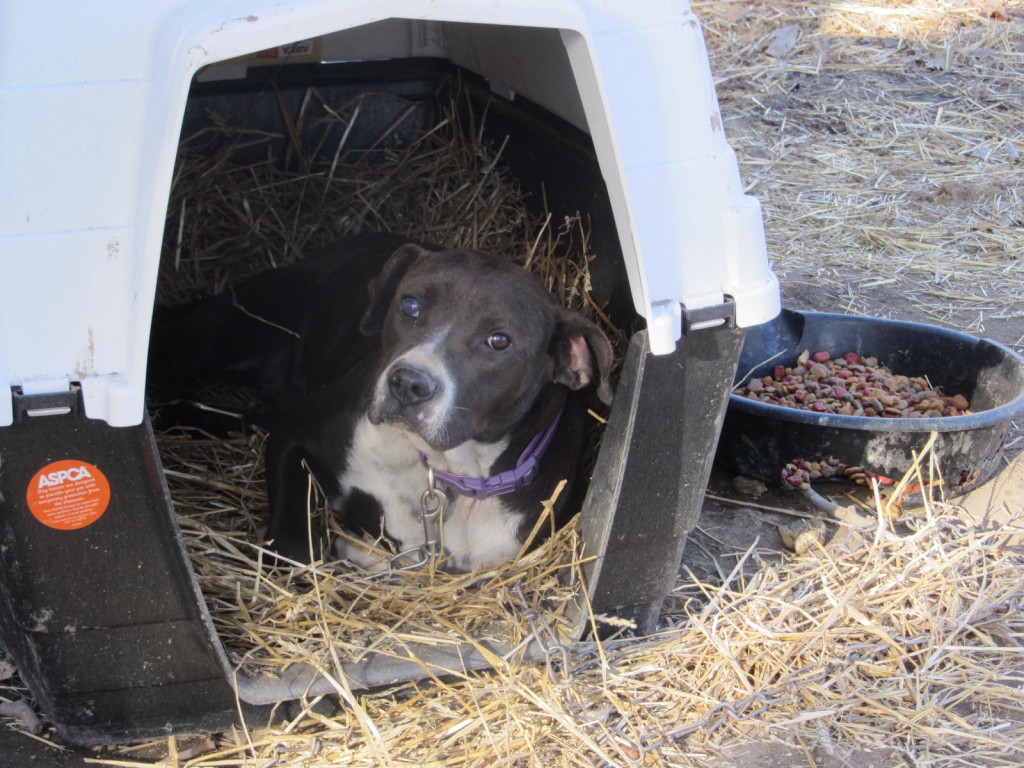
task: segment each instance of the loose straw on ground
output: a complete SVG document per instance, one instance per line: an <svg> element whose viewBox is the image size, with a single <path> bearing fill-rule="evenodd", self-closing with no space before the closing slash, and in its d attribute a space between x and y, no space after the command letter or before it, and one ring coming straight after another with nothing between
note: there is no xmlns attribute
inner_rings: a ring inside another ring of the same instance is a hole
<svg viewBox="0 0 1024 768"><path fill-rule="evenodd" d="M783 282L821 292L820 302L839 312L883 311L907 319L928 320L979 333L998 327L1000 320L1024 317L1020 222L1024 143L1024 76L1020 67L1024 6L1018 2L932 0L816 3L782 2L694 2L703 23L729 141L737 151L747 188L763 203L770 254Z"/></svg>

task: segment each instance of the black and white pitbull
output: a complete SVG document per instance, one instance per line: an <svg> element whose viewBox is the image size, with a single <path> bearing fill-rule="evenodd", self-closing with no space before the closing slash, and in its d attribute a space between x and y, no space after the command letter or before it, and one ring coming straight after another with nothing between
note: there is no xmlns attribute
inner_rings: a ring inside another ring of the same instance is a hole
<svg viewBox="0 0 1024 768"><path fill-rule="evenodd" d="M157 379L173 374L216 375L256 386L281 412L272 424L266 454L270 546L286 558L302 561L321 556L324 544L309 532L308 470L326 494L332 511L350 531L373 538L386 536L403 552L424 545L425 529L419 518L430 472L448 500L439 531L448 566L463 570L489 566L517 554L560 480L566 480L555 515L579 505L578 479L587 397L593 394L610 405L612 349L603 332L579 314L561 308L534 277L504 258L473 250L432 251L389 235L370 234L341 241L294 265L249 277L214 299L156 315L149 367ZM372 565L361 549L349 544L339 554L363 565Z"/></svg>
<svg viewBox="0 0 1024 768"><path fill-rule="evenodd" d="M368 357L344 376L311 393L285 412L271 431L266 456L270 517L267 537L279 554L304 561L310 557L307 465L327 495L331 509L347 527L375 537L383 534L403 552L424 544L421 500L428 487L428 471L449 499L439 531L448 566L463 570L491 566L516 555L560 479L576 485L586 406L578 391L593 386L599 399L610 405L611 344L598 328L578 314L559 307L534 277L505 259L475 250L432 251L407 243L396 250L369 285L369 302L358 325L362 334L378 341ZM374 565L357 546L343 544L338 554L362 565ZM572 487L563 494L561 508L574 495Z"/></svg>

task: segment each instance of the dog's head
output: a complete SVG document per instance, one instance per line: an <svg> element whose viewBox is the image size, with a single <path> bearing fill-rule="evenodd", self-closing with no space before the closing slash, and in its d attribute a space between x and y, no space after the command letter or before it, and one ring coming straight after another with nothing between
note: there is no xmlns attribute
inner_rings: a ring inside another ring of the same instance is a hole
<svg viewBox="0 0 1024 768"><path fill-rule="evenodd" d="M370 304L359 326L365 335L381 333L383 357L367 413L372 423L398 423L419 435L434 450L448 450L470 439L493 442L506 435L531 407L542 389L552 382L575 390L593 385L602 401L610 405L612 397L609 375L613 354L607 337L583 316L560 307L533 276L506 259L478 251L466 250L432 252L410 243L396 251L370 286Z"/></svg>

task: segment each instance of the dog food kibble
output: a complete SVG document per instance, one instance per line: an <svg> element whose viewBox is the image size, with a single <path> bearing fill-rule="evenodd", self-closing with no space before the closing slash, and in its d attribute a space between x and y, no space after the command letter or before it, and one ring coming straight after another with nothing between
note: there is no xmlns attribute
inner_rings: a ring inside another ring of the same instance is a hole
<svg viewBox="0 0 1024 768"><path fill-rule="evenodd" d="M859 466L848 466L842 463L838 459L830 458L817 461L810 461L802 458L786 464L781 471L781 479L783 484L794 488L805 489L809 488L811 482L820 479L844 479L859 484L868 484L869 474L865 469Z"/></svg>
<svg viewBox="0 0 1024 768"><path fill-rule="evenodd" d="M877 358L851 352L834 358L826 351L811 352L803 351L792 368L777 364L770 375L755 377L735 390L736 394L752 399L776 405L838 415L892 418L913 418L959 416L969 413L969 402L962 394L947 396L940 387L933 386L926 377L910 377L894 373L884 366L879 365Z"/></svg>

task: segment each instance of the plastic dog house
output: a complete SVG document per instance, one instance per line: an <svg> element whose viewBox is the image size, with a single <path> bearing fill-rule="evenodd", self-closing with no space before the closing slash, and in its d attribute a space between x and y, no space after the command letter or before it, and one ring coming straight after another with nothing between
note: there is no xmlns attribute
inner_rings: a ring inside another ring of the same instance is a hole
<svg viewBox="0 0 1024 768"><path fill-rule="evenodd" d="M111 0L101 4L5 4L0 15L0 302L0 406L0 638L43 708L69 741L86 744L222 726L237 715L236 696L254 706L301 695L311 680L236 680L210 622L176 526L145 411L147 346L170 183L183 122L197 72L206 80L233 76L236 56L314 39L324 60L440 60L484 77L494 94L534 104L557 122L586 133L628 286L621 286L647 328L633 338L582 518L589 552L599 554L587 577L595 609L634 618L642 629L652 629L700 507L745 327L766 322L779 311L778 284L767 263L759 205L743 194L735 158L725 138L699 25L685 2L566 0L492 4L474 0L248 0L154 0L145 4ZM420 666L391 661L346 670L353 687L381 685L420 675Z"/></svg>

